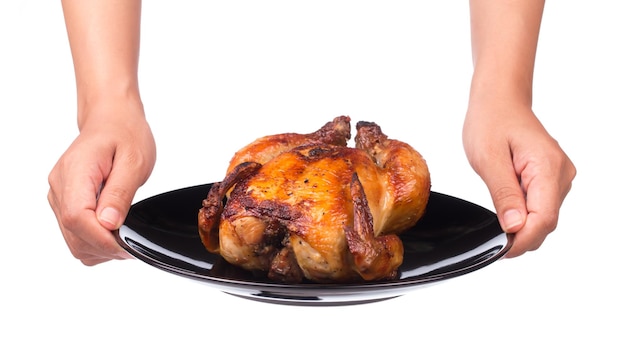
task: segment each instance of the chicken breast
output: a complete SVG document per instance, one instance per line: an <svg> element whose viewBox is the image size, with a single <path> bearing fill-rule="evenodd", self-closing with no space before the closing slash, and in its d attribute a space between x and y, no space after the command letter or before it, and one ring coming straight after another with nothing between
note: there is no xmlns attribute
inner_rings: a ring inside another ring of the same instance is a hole
<svg viewBox="0 0 626 355"><path fill-rule="evenodd" d="M426 163L420 154L408 144L388 138L376 123L358 122L355 148L346 147L350 136L349 117L341 116L328 123L318 131L308 135L284 134L261 138L236 153L222 182L213 184L198 214L199 233L207 250L219 254L230 263L249 270L266 272L270 279L290 283L297 283L306 280L323 283L339 283L391 279L397 277L397 271L403 260L403 244L397 234L413 226L424 213L430 192L430 176Z"/></svg>

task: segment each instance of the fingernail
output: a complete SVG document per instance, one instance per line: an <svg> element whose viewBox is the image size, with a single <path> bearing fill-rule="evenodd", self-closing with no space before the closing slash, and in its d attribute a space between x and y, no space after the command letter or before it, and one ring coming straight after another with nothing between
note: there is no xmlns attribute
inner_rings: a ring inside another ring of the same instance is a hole
<svg viewBox="0 0 626 355"><path fill-rule="evenodd" d="M108 226L110 229L114 229L118 228L120 219L120 213L115 209L111 207L105 207L101 212L99 216L99 220L110 225Z"/></svg>
<svg viewBox="0 0 626 355"><path fill-rule="evenodd" d="M508 232L509 231L519 226L523 223L523 218L521 213L517 210L509 210L503 213L503 226L504 230Z"/></svg>

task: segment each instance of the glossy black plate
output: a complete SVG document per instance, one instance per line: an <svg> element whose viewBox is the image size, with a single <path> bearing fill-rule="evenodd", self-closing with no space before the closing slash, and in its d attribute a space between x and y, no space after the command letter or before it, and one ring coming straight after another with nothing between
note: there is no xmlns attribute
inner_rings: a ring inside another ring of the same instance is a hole
<svg viewBox="0 0 626 355"><path fill-rule="evenodd" d="M219 256L207 252L199 239L197 227L197 213L212 184L205 184L167 192L133 204L125 223L119 231L118 241L129 253L148 264L171 273L199 281L229 294L254 300L281 304L326 306L368 303L400 296L418 288L460 276L484 267L501 258L511 248L511 239L500 229L495 213L472 203L440 193L432 192L425 216L411 229L401 235L405 249L404 261L400 268L400 275L398 280L357 284L337 284L325 285L310 283L291 285L277 283L245 271L226 262Z"/></svg>

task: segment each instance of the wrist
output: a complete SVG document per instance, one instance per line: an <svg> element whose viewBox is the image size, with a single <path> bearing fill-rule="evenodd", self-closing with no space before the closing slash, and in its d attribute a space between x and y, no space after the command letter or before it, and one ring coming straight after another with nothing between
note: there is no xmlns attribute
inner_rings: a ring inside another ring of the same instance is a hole
<svg viewBox="0 0 626 355"><path fill-rule="evenodd" d="M474 73L471 84L469 102L470 106L489 104L490 105L494 104L512 107L525 107L530 108L532 105L532 75L529 76L517 75L496 70L487 71L477 68Z"/></svg>
<svg viewBox="0 0 626 355"><path fill-rule="evenodd" d="M106 90L101 90L86 92L78 95L78 111L77 120L79 131L88 123L101 121L109 124L115 120L145 119L145 115L140 95L138 89L117 87Z"/></svg>

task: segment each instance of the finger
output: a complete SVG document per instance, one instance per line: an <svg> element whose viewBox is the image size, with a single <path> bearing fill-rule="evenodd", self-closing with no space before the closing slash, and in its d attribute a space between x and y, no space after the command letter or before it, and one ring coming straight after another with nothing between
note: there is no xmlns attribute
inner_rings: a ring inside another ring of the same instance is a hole
<svg viewBox="0 0 626 355"><path fill-rule="evenodd" d="M513 258L521 255L528 251L533 251L538 249L543 243L551 230L547 228L543 220L543 216L538 213L532 212L528 214L524 227L516 233L515 232L513 245L506 255L507 258Z"/></svg>
<svg viewBox="0 0 626 355"><path fill-rule="evenodd" d="M485 183L490 193L500 225L506 233L514 233L520 230L526 221L527 211L525 194L520 184L519 179L512 164L510 156L499 154L486 161L476 170Z"/></svg>
<svg viewBox="0 0 626 355"><path fill-rule="evenodd" d="M126 259L130 257L115 241L110 231L100 225L96 219L92 205L95 205L95 194L90 200L80 193L76 194L68 190L81 190L79 189L62 189L60 193L55 191L56 184L52 183L48 195L48 200L53 211L64 239L72 255L86 264L92 265L113 259ZM98 259L98 262L89 259Z"/></svg>
<svg viewBox="0 0 626 355"><path fill-rule="evenodd" d="M60 223L60 228L69 250L74 257L87 265L93 265L114 259L120 260L132 258L116 241L110 231L100 225L95 218L94 211L89 211L86 218L80 218L81 222L77 223L70 229Z"/></svg>
<svg viewBox="0 0 626 355"><path fill-rule="evenodd" d="M555 230L558 222L559 211L563 198L562 188L559 183L559 179L554 179L554 175L547 173L538 173L525 179L530 182L526 185L528 217L525 225L514 235L514 244L510 251L507 253L507 257L515 257L520 255L527 251L532 251L538 249L544 242L548 234Z"/></svg>
<svg viewBox="0 0 626 355"><path fill-rule="evenodd" d="M126 251L119 245L112 232L100 225L93 211L86 211L84 216L78 226L67 233L66 240L67 240L73 255L82 261L95 257L99 258L114 259L126 259L130 258ZM85 234L90 237L84 239Z"/></svg>
<svg viewBox="0 0 626 355"><path fill-rule="evenodd" d="M91 254L82 254L81 257L77 258L83 265L88 266L93 266L107 262L113 260L128 260L133 258L130 255L122 257L122 256L112 258L110 257L103 257L99 255Z"/></svg>
<svg viewBox="0 0 626 355"><path fill-rule="evenodd" d="M97 213L98 219L101 225L109 230L115 230L120 228L124 221L129 210L136 191L146 180L148 176L142 176L139 169L128 167L137 167L136 163L132 163L132 159L123 158L115 161L111 172L107 178L102 189L98 200Z"/></svg>

